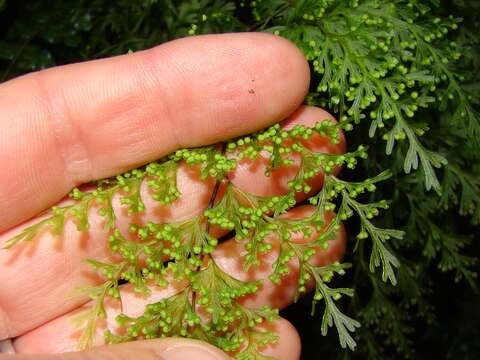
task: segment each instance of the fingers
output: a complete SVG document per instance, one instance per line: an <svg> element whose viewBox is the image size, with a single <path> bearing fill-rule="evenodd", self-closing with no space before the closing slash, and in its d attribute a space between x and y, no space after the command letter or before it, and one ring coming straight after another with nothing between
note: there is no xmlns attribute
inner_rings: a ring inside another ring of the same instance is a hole
<svg viewBox="0 0 480 360"><path fill-rule="evenodd" d="M91 221L89 230L83 233L77 231L73 222L67 222L63 236L58 238L46 232L31 243L24 243L8 252L0 250L0 282L3 286L0 296L0 338L17 336L79 306L89 299L83 298L67 299L67 295L76 287L101 282L99 278L92 275L91 267L82 260L89 258L111 261L111 254L106 239L108 235L104 228L104 218L98 215L96 210L92 209L89 217ZM143 188L143 197L146 203L147 212L135 221L142 222L149 220L160 222L180 221L191 218L206 208L214 185L212 181L208 182L199 180L198 171L193 168L182 166L178 174L178 186L182 196L169 207L160 206L149 196L146 187ZM266 192L269 187L265 185L269 178L254 172L255 168L239 167L239 174L232 174L232 181L243 189L251 183L258 183L262 188L261 192ZM329 116L322 109L303 107L294 114L294 119L285 121L289 126L297 122L312 124ZM117 214L117 224L124 234L128 234L128 226L131 220L121 206L118 196L113 203ZM283 175L280 170L273 173L271 179L271 188L283 191L289 178ZM0 236L0 243L11 237L22 228L21 227ZM341 151L344 146L342 142L337 146L325 151ZM316 138L310 146L325 143L324 139ZM312 188L318 190L322 181L316 181Z"/></svg>
<svg viewBox="0 0 480 360"><path fill-rule="evenodd" d="M280 309L285 307L293 302L296 294L299 271L298 261L294 258L288 264L289 274L281 279L280 284L275 284L268 280L268 276L272 273L274 263L279 255L279 247L280 243L276 237L268 239L273 249L260 257L260 266L251 267L248 272L244 270L246 251L244 247L245 240L240 242L232 240L222 243L214 253L215 262L227 273L236 278L245 281L265 280L262 286L254 295L243 298L244 304L253 308L257 308L266 305ZM336 238L330 241L328 249L324 250L318 247L315 256L309 261L316 265L326 265L341 260L344 254L346 245L346 235L345 230L342 226L336 235ZM312 214L314 206L300 206L291 210L281 217L292 219L302 219ZM310 238L304 238L303 233L298 233L293 236L292 240L297 243L304 243L312 241L320 234L315 230ZM330 222L333 217L333 213L326 213L325 218L326 225ZM307 284L310 288L313 284Z"/></svg>
<svg viewBox="0 0 480 360"><path fill-rule="evenodd" d="M221 244L214 254L215 262L225 271L233 277L247 281L265 280L263 287L256 294L245 299L245 305L252 307L260 307L264 305L283 308L293 301L298 275L298 266L293 260L288 264L290 272L278 286L266 279L271 272L273 263L278 255L278 239L272 238L270 242L274 245L271 252L261 258L261 264L248 272L244 273L242 258L243 248L233 239ZM80 311L76 310L65 315L59 317L15 339L14 345L17 352L34 352L43 353L71 351L76 348L81 331L75 328L74 323ZM102 344L104 340L102 334L107 327L114 332L121 331L115 321L115 317L122 312L128 316L135 317L142 315L147 304L157 302L162 299L173 295L184 288L184 284L172 283L166 288L152 288L152 294L147 297L140 296L133 291L133 287L128 284L121 287L122 309L117 301L108 298L106 303L107 321L100 324L96 331L96 344ZM288 322L282 320L266 326L273 326L272 330L279 333L281 340L278 345L265 349L269 354L284 359L297 359L299 346L298 336ZM345 234L342 228L335 239L331 241L328 250L320 250L312 260L315 264L322 265L339 260L343 255L345 247ZM293 210L286 216L293 219L304 217L313 211L311 206L304 206ZM298 233L292 240L299 243L312 240L305 239ZM91 307L90 303L85 305L83 309ZM312 238L319 235L314 233Z"/></svg>
<svg viewBox="0 0 480 360"><path fill-rule="evenodd" d="M288 157L295 161L295 166L289 166L283 165L272 171L269 176L265 175L265 171L268 165L268 159L263 158L259 158L254 161L240 161L234 173L229 176L232 183L247 193L265 196L271 196L284 194L288 192L288 181L292 179L298 171L299 167L300 157L296 154L292 154ZM311 126L318 121L328 120L335 121L334 117L326 111L318 107L306 106L301 106L282 123L282 128L290 129L297 125ZM304 145L315 152L321 152L335 154L340 154L346 152L346 143L343 133L340 133L339 144L333 144L328 138L315 134L308 140L303 141ZM321 173L308 182L314 192L322 187L323 181L323 174ZM298 193L298 199L306 194Z"/></svg>
<svg viewBox="0 0 480 360"><path fill-rule="evenodd" d="M12 356L11 360L87 360L91 359L106 360L128 360L132 359L143 360L182 360L186 359L205 360L227 360L231 358L220 350L206 343L190 339L169 338L167 339L161 339L138 341L114 345L96 347L84 352L76 352L66 353L59 355L48 354L20 355ZM11 358L6 355L5 359ZM43 339L44 342L50 339Z"/></svg>
<svg viewBox="0 0 480 360"><path fill-rule="evenodd" d="M63 316L48 323L14 340L15 350L17 354L44 354L63 353L77 350L78 336L78 331L72 330L72 317L75 313ZM299 358L301 346L299 336L296 330L287 320L281 318L269 324L263 324L257 328L260 330L268 330L274 332L279 338L277 342L266 346L260 349L263 354L269 356L284 360L295 360ZM104 340L101 334L102 328L99 328L97 336L97 344L102 349L106 350L110 347L102 347ZM135 310L127 308L133 303L127 302L126 304L127 312L134 313L138 313L138 298ZM109 309L109 316L119 312ZM130 344L137 343L138 341L127 343ZM192 359L198 359L194 356ZM116 327L112 323L111 326Z"/></svg>
<svg viewBox="0 0 480 360"><path fill-rule="evenodd" d="M180 147L189 147L212 143L259 129L282 119L300 105L308 89L309 71L308 65L300 51L288 41L276 36L258 33L244 34L209 35L176 40L147 51L96 61L59 67L15 79L0 86L0 166L2 173L0 180L0 232L32 216L60 199L73 187L91 180L110 176L160 157Z"/></svg>

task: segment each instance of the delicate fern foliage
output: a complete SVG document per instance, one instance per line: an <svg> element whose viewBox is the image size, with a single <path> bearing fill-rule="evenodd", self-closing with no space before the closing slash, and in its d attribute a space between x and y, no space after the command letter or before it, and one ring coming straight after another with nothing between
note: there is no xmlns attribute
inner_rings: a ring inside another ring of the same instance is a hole
<svg viewBox="0 0 480 360"><path fill-rule="evenodd" d="M300 272L297 295L303 294L314 281L318 331L323 334L331 325L337 328L341 345L358 348L356 353L341 353L347 357L385 359L397 356L415 358L423 322L433 331L457 337L457 327L439 328L431 302L450 298L450 283L433 295L439 275L476 286L478 262L473 252L480 219L480 117L480 27L478 1L416 0L262 0L248 1L206 0L74 1L24 2L0 1L0 15L6 18L0 43L0 80L49 66L142 50L182 36L237 31L266 31L290 39L304 52L312 70L310 93L305 102L325 108L336 115L347 134L350 153L341 156L313 153L296 140L312 131L335 140L339 127L322 121L317 128L284 131L277 127L224 144L224 152L218 146L181 150L171 156L115 178L99 181L94 191L72 191L73 204L54 210L6 244L11 247L22 241L31 241L46 230L60 235L66 222L74 221L81 232L89 228L88 209L96 209L104 217L111 250L119 256L122 269L119 274L108 264L91 263L105 278L105 283L90 291L97 307L83 318L83 345L90 345L97 318L103 317L103 296L116 298L117 283L130 282L140 294L172 282L186 282L183 291L146 310L143 316L133 319L120 316L119 323L130 330L124 335L107 333L107 340L113 342L148 336L142 330L153 336L180 334L187 328L188 335L209 341L225 349L235 350L239 359L263 358L261 345L275 340L275 335L254 326L232 328L250 321L267 322L275 317L275 309L246 309L238 292L262 285L245 283L223 276L213 257L219 240L212 235L211 226L233 234L245 246L244 270L256 267L274 247L270 239L278 237L278 255L267 281L279 283L295 260ZM205 181L219 182L222 196L196 218L171 224L133 224L129 235L117 229L117 215L111 203L116 195L132 218L148 210L139 190L144 183L156 201L166 207L181 196L175 182L179 162L199 167ZM252 161L262 155L268 158L267 175L279 166L292 166L292 152L302 159L297 176L291 179L288 193L279 197L263 197L248 193L228 182L228 174L241 161ZM338 233L341 222L346 222L350 241L345 258L353 267L342 276L346 263L317 268L310 260ZM322 170L325 174L323 190L309 197L314 212L302 220L283 218L282 214L296 204L295 194L309 191L309 180ZM303 343L305 353L339 352L330 342ZM196 317L197 311L219 300L222 311ZM315 231L321 231L317 238L302 244L290 240L300 232L307 238ZM207 273L215 277L209 285L216 286L223 298L215 299L205 284ZM239 306L239 312L226 319L219 313ZM213 334L212 317L226 329ZM345 170L340 178L331 170L342 165ZM287 145L281 138L296 139Z"/></svg>
<svg viewBox="0 0 480 360"><path fill-rule="evenodd" d="M378 208L387 208L386 202L362 204L355 199L363 192L375 190L376 183L389 177L386 173L363 182L349 183L338 179L330 173L340 166L355 167L358 158L365 158L365 148L361 146L353 152L342 154L316 153L304 144L314 133L338 143L340 124L325 120L310 128L300 125L288 130L275 125L264 131L230 141L223 150L216 146L180 150L168 157L110 179L100 181L95 190L86 192L74 189L71 196L76 202L64 208L56 208L50 218L28 228L9 243L9 247L20 241L33 240L40 228L51 226L54 233L59 233L65 221L74 220L80 232L89 228L88 212L95 204L111 235L108 240L111 251L119 255L120 261L112 264L88 260L95 271L105 278L105 283L92 288L88 293L96 304L78 319L85 327L80 346L92 346L96 320L106 317L104 304L107 297L121 301L119 283L131 283L135 292L148 295L153 287L163 287L172 282L184 284L183 290L172 296L147 306L143 315L137 318L120 315L117 320L127 331L122 336L108 331L105 338L111 342L168 336L187 336L206 340L229 352L237 352L238 358L252 358L264 344L277 340L275 335L256 327L264 322L271 322L277 318L278 310L267 307L256 309L246 308L241 301L242 297L256 293L264 280L245 282L231 277L216 263L214 253L219 241L211 234L211 225L226 231L233 231L238 241L242 241L246 252L244 269L261 265L262 255L273 250L272 236L280 241L280 249L268 280L277 283L290 271L286 263L295 258L299 265L298 294L305 293L308 279L314 279L316 284L315 302L323 301L325 305L321 332L326 335L329 325L337 328L341 346L354 349L356 344L350 333L361 324L344 314L335 303L342 295L353 296L352 290L327 286L335 274L344 274L348 264L317 266L310 261L316 253L328 249L330 240L335 238L342 221L357 213L361 220L361 229L358 238L363 240L369 234L373 240L371 271L381 264L385 280L395 281L393 267L399 264L385 244L390 236L401 238L401 232L379 229L370 222L379 212ZM208 207L198 216L176 223L153 223L139 224L133 221L129 229L136 237L132 240L116 228L111 196L116 193L121 194L121 204L131 216L147 210L140 189L144 181L150 187L153 199L162 204L172 204L181 195L176 186L176 176L179 163L199 167L202 179L214 178L216 182ZM238 161L254 161L261 157L268 161L266 176L280 166L294 166L293 156L301 156L298 172L289 182L286 194L273 196L259 196L247 193L228 180L228 173L236 168ZM309 199L314 206L312 214L303 219L290 220L281 216L296 205L296 194L311 192L310 180L322 172L326 172L322 190ZM310 242L298 243L293 240L293 234L301 232L307 238L319 230L319 236ZM227 188L218 200L218 189L221 183ZM336 216L334 200L340 196L341 201Z"/></svg>
<svg viewBox="0 0 480 360"><path fill-rule="evenodd" d="M392 154L396 142L408 140L408 149L404 158L403 170L408 173L421 167L424 176L426 189L441 190L435 169L447 163L442 155L427 148L421 138L428 129L424 123L413 120L419 109L428 107L437 99L446 109L446 102L453 101L458 105L451 119L452 123L464 132L467 139L476 139L480 129L480 116L471 103L471 98L459 83L465 77L452 71L447 64L459 59L460 55L455 43L450 43L448 47L438 46L452 29L457 29L459 20L452 17L445 20L438 18L422 21L429 8L417 2L387 2L372 0L367 1L301 1L294 7L287 6L288 1L279 1L276 14L273 18L267 13L272 5L267 1L256 2L255 13L258 18L267 18L272 32L289 38L301 47L312 64L314 72L318 76L317 91L310 96L311 103L339 109L342 117L349 118L356 123L370 119L369 135L373 137L380 128L386 143L386 154ZM293 32L291 26L299 23ZM326 101L322 94L327 93Z"/></svg>

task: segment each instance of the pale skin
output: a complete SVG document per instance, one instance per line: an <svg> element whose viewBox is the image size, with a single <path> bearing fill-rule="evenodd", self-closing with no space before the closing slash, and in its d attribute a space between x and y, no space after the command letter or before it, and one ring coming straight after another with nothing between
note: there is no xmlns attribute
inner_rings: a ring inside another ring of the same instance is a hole
<svg viewBox="0 0 480 360"><path fill-rule="evenodd" d="M309 67L300 51L288 41L271 35L246 33L193 37L171 42L149 50L118 57L54 68L20 77L0 85L0 245L27 225L37 221L40 212L60 202L73 187L98 179L114 175L164 156L179 148L210 144L258 130L281 120L283 125L310 124L333 117L320 108L300 106L309 86ZM88 297L66 297L74 287L101 282L82 260L88 258L109 259L101 217L92 211L92 226L86 234L79 233L71 222L66 225L65 234L59 239L46 232L31 244L0 253L0 340L12 338L16 355L0 355L0 359L129 359L228 359L231 355L202 342L177 338L136 342L102 347L102 336L98 336L96 347L84 352L75 352L79 333L71 321L81 307L89 307ZM156 210L144 214L144 220L169 221L189 218L204 210L213 186L212 182L201 182L194 170L182 167L178 180L182 195L169 210L148 201ZM270 178L264 177L261 163L257 166L240 165L229 178L245 191L267 195L284 191L286 182L292 170L279 170ZM263 259L262 265L246 274L242 270L241 245L232 239L220 245L214 256L224 270L241 279L264 279L268 274L276 251ZM292 261L292 271L278 287L267 282L259 293L244 301L250 306L268 305L282 308L293 302L297 268ZM297 332L287 320L282 319L271 325L280 336L279 342L264 349L264 353L284 360L299 359L300 343ZM135 296L127 285L122 290L125 313L141 314L146 303L156 301L174 292L176 287L156 291L147 299ZM345 235L342 229L327 251L319 252L314 261L325 264L340 259L345 248ZM343 153L346 144L333 145L318 137L311 140L309 146L320 151ZM306 206L293 209L287 216L300 217L311 211ZM109 313L112 319L118 311L118 304L109 301ZM119 216L119 226L125 228L128 224L125 216ZM317 191L321 186L321 177L312 184Z"/></svg>

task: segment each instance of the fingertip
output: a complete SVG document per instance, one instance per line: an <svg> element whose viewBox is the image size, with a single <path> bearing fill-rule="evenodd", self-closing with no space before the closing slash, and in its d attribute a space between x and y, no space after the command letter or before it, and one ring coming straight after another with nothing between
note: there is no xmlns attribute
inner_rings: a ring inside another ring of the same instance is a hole
<svg viewBox="0 0 480 360"><path fill-rule="evenodd" d="M328 121L337 122L336 118L326 110L319 107L311 106L301 106L285 120L282 122L282 126L286 129L290 129L297 125L303 125L309 127L314 126L317 122ZM343 154L346 150L346 140L343 131L339 131L338 143L334 143L327 137L323 137L318 134L313 134L311 138L307 140L302 140L302 143L310 149L314 151L335 154Z"/></svg>
<svg viewBox="0 0 480 360"><path fill-rule="evenodd" d="M289 156L295 163L290 166L282 165L271 171L270 176L264 175L270 161L261 156L253 161L247 160L240 161L236 169L229 177L233 184L242 190L249 193L261 196L267 196L284 195L289 191L288 184L289 180L293 179L298 171L300 164L300 156L294 153ZM325 110L314 106L301 106L281 123L283 129L290 129L297 125L303 125L309 127L314 126L317 122L326 121L331 121L336 122L335 118ZM333 154L343 154L346 150L346 143L344 135L342 131L339 132L338 142L334 143L329 137L321 136L317 133L313 134L310 139L306 140L301 139L300 142L309 149L315 152ZM318 175L309 180L308 183L313 190L307 194L301 193L297 193L297 200L300 201L322 188L323 182L324 174L322 170ZM340 168L335 168L333 172L335 174L339 172Z"/></svg>
<svg viewBox="0 0 480 360"><path fill-rule="evenodd" d="M339 229L335 233L335 237L329 240L327 248L316 247L316 254L311 259L312 264L321 266L330 264L336 261L341 260L345 252L346 246L346 231L342 222ZM334 212L330 211L325 213L324 218L324 224L322 229L318 230L314 230L310 237L306 237L300 232L293 235L292 240L296 243L301 244L308 243L315 240L319 235L325 232L329 225L334 219L336 215ZM285 213L282 217L290 219L301 219L306 218L314 213L316 207L312 205L303 205L294 208Z"/></svg>
<svg viewBox="0 0 480 360"><path fill-rule="evenodd" d="M300 358L301 350L301 339L296 329L288 320L281 318L273 323L269 323L262 326L264 328L277 334L279 338L277 342L269 345L262 349L262 354L282 360L295 360Z"/></svg>
<svg viewBox="0 0 480 360"><path fill-rule="evenodd" d="M265 33L229 33L203 35L176 40L143 53L143 58L147 60L146 69L156 77L160 75L164 78L174 77L189 83L188 87L184 86L181 95L169 102L172 109L184 109L172 115L176 118L173 123L177 141L177 145L181 147L198 146L219 141L255 131L284 119L301 105L308 91L310 79L309 65L301 51L291 42L281 37ZM164 67L159 60L169 58L171 74L165 74ZM163 97L172 98L167 92ZM200 122L191 120L200 117Z"/></svg>
<svg viewBox="0 0 480 360"><path fill-rule="evenodd" d="M281 89L277 95L280 99L289 94L290 99L285 99L285 104L291 104L289 109L284 117L290 114L300 107L304 100L309 88L311 75L309 65L304 55L298 47L294 43L287 39L279 36L266 33L256 33L264 37L266 41L276 45L274 50L272 56L276 61L276 66L281 67L278 72L280 76L279 81L285 81L289 84L290 90L286 92Z"/></svg>
<svg viewBox="0 0 480 360"><path fill-rule="evenodd" d="M273 266L278 257L279 251L279 242L274 236L271 240L272 250L260 256L260 265L251 268L246 272L244 271L245 251L243 243L231 240L221 244L214 255L216 263L225 271L234 277L246 281L264 280L261 288L255 294L246 296L242 300L246 306L256 308L266 305L281 309L293 302L298 287L299 265L295 258L290 260L288 264L289 272L281 279L279 284L272 283L268 278L272 272ZM342 224L334 238L328 241L328 248L324 249L318 246L315 254L310 260L311 264L318 266L327 265L341 260L344 254L346 246L346 233ZM291 241L300 244L313 241L325 229L335 216L334 212L326 212L324 228L319 231L313 231L310 237L305 237L302 232L293 233ZM281 217L294 220L305 218L312 214L315 208L309 204L291 209ZM307 284L310 289L313 284Z"/></svg>

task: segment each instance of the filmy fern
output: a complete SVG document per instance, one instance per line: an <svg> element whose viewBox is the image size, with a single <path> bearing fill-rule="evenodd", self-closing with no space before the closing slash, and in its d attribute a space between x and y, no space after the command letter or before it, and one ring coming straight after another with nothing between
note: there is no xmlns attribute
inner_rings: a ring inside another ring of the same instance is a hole
<svg viewBox="0 0 480 360"><path fill-rule="evenodd" d="M248 140L257 146L250 148L246 141L227 143L225 152L210 147L186 150L121 176L99 182L95 192L72 191L72 197L80 203L52 210L52 217L32 226L10 243L32 239L46 227L59 235L66 221L75 221L80 230L90 226L84 212L93 207L105 217L105 226L111 231L110 248L124 259L125 274L139 291L147 291L151 280L164 287L167 271L182 277L181 268L215 270L214 266L185 264L186 259L209 258L217 245L206 230L207 224L234 232L251 245L246 250L245 267L257 266L261 253L271 251L265 233L282 233L278 257L268 281L278 282L288 270L288 259L297 258L300 262L299 295L312 277L316 279L315 299L319 331L324 333L331 323L339 329L341 343L352 347L351 330L360 322L363 326L356 329L359 358L385 359L399 353L412 359L419 348L417 326L424 323L435 330L433 300L450 298L451 289L432 295L437 272L453 272L455 280L465 279L476 287L476 258L470 254L480 218L480 150L479 135L480 75L479 6L476 0L451 1L447 0L267 0L245 1L208 0L76 1L0 1L0 14L5 20L0 43L0 63L2 79L49 66L145 49L181 36L237 31L267 31L291 39L304 53L313 69L308 104L320 106L335 114L348 134L348 144L352 150L350 160L310 153L302 148L303 173L325 169L324 189L309 199L318 216L299 221L279 216L296 200L291 192L277 199L257 197L228 184L222 198L195 220L174 224L154 224L131 227L138 241L125 241L125 235L115 230L116 216L110 199L120 193L132 216L145 206L137 190L145 181L160 204L169 204L180 196L175 181L179 160L201 168L203 176L221 182L239 159L225 154L240 152L253 158L266 151L273 169L289 156L277 156L280 148L256 135ZM118 320L135 331L141 323L150 324L163 306L176 309L172 325L177 329L192 322L192 293L202 292L201 284L191 288L164 303L146 310L143 318ZM308 257L331 240L341 220L348 224L349 244L346 258L353 266L347 271L344 263L321 268L309 264ZM220 348L242 347L238 357L248 359L256 357L261 344L275 339L274 335L247 326L246 335L223 333ZM117 274L90 294L99 305L84 325L93 326L95 317L102 316L101 295L116 296ZM324 234L312 242L302 245L288 241L289 231L309 231L320 225ZM150 246L157 251L148 255L147 271L135 268L131 259L139 252L150 251ZM271 309L253 316L243 307L243 316L266 321L275 314ZM116 274L116 264L91 263L101 272ZM344 164L344 175L339 179L330 171L337 161ZM189 240L188 246L165 255L180 238ZM304 179L298 176L291 185L291 191L304 191ZM224 300L233 306L241 306L234 292ZM329 343L315 344L314 354L333 347ZM324 127L325 135L335 139L334 127ZM400 240L398 232L379 227L403 229L405 236ZM450 326L439 331L457 337ZM151 239L153 233L161 233L159 241ZM312 347L307 341L304 345L306 355ZM349 221L352 212L358 214L357 220ZM376 180L387 180L375 189ZM253 218L253 207L262 213ZM110 341L123 340L111 334ZM358 156L369 158L355 163ZM336 289L330 281L343 285ZM213 299L205 292L207 302ZM372 220L379 210L382 215Z"/></svg>
<svg viewBox="0 0 480 360"><path fill-rule="evenodd" d="M220 241L212 235L212 225L234 235L245 247L245 269L261 265L261 255L271 251L275 241L280 241L280 251L267 280L277 283L289 272L288 261L295 259L299 266L298 294L305 293L308 279L314 279L316 286L314 302L325 301L322 331L325 335L329 326L336 326L342 347L355 348L356 344L351 334L360 324L343 313L335 302L343 296L353 296L352 289L334 288L328 285L335 274L344 274L348 264L316 265L309 260L317 253L328 249L330 240L335 238L342 222L356 213L362 222L358 240L372 239L371 271L381 265L384 279L396 283L394 269L399 263L388 249L387 240L392 236L401 238L402 232L377 228L370 221L379 213L379 209L388 207L386 202L363 204L356 199L361 193L375 190L375 183L390 177L387 172L363 182L349 183L338 179L332 172L342 166L354 168L358 158L365 158L365 148L361 146L353 152L342 154L317 153L308 148L304 141L317 133L335 143L339 141L340 125L327 120L318 122L313 128L298 125L287 131L277 124L264 131L228 142L222 149L217 146L179 150L168 157L110 179L99 181L95 190L83 192L75 188L70 195L76 202L63 208L55 208L51 217L26 229L8 242L7 247L14 246L17 242L33 240L41 227L47 226L56 234L60 233L65 222L73 220L81 232L89 227L88 211L94 207L105 219L105 227L110 231L109 250L120 255L121 260L111 264L88 259L94 270L104 277L105 282L88 290L94 304L79 320L85 329L80 340L80 347L92 346L96 321L106 316L104 304L108 296L121 302L120 283L131 283L137 293L149 294L154 287L166 287L170 282L184 283L183 289L177 294L147 306L143 315L137 318L130 318L123 314L118 317L119 324L127 329L126 336L107 331L106 339L111 342L166 336L187 336L208 341L229 352L238 351L238 358L251 358L261 344L276 340L275 336L264 331L260 342L259 324L272 321L278 317L278 310L267 307L256 309L246 308L239 299L254 293L262 286L262 280L247 283L231 277L215 261L214 252ZM139 223L133 220L129 230L135 235L133 240L117 228L111 197L121 193L120 204L132 215L144 212L146 208L140 190L144 181L151 190L152 198L161 204L172 204L181 195L176 186L178 164L199 168L201 179L214 178L216 182L207 207L201 214L188 220L170 223ZM288 182L289 189L284 195L260 196L247 193L228 180L228 175L240 162L252 162L261 157L268 161L266 176L281 166L294 166L294 155L301 157L298 173ZM313 207L310 215L301 219L292 220L281 216L296 205L297 194L311 192L309 181L325 171L323 189L309 200ZM302 233L307 240L315 231L320 233L310 242L298 243L292 240L295 233ZM219 199L218 191L221 184L226 189ZM338 198L339 207L333 202Z"/></svg>

